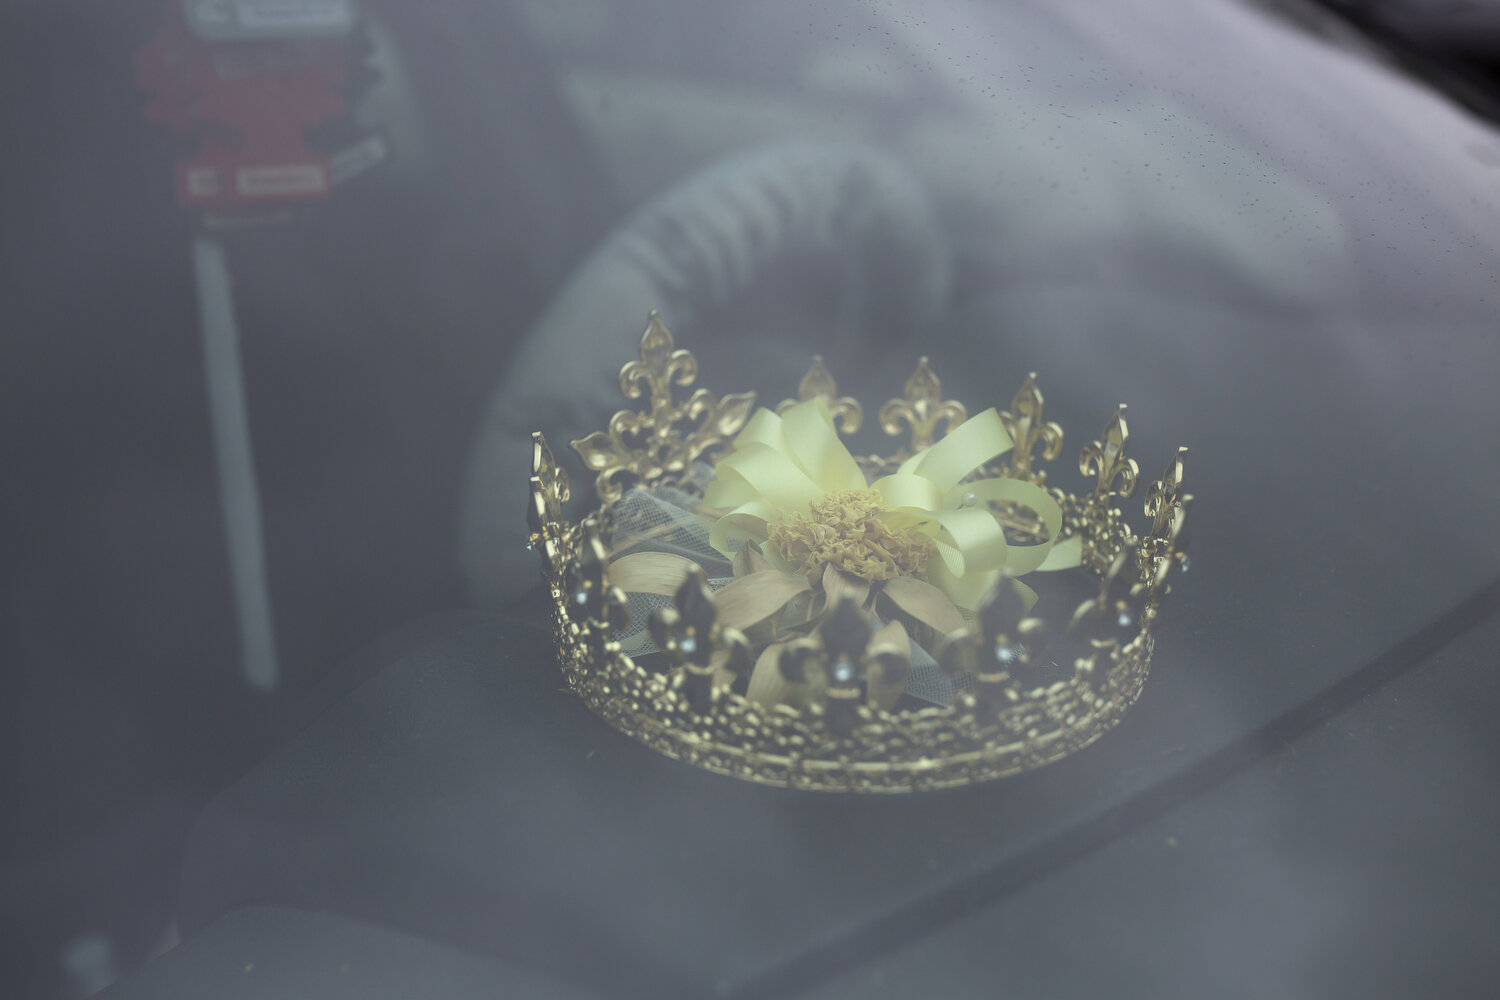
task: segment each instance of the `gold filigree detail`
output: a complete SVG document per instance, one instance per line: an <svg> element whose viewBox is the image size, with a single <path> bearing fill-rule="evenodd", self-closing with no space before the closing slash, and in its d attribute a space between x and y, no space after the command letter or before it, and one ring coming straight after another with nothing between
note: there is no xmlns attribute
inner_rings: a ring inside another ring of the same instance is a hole
<svg viewBox="0 0 1500 1000"><path fill-rule="evenodd" d="M765 707L727 685L748 666L748 647L722 623L700 569L677 587L673 606L649 623L670 669L648 669L624 654L615 639L625 614L624 596L608 579L605 529L612 502L607 499L595 515L573 525L560 520L567 490L542 440L533 449L532 536L550 540L561 584L553 587L556 632L566 683L607 723L665 755L715 772L785 788L887 793L954 787L1014 774L1060 759L1095 741L1117 723L1142 692L1154 647L1153 624L1172 575L1186 568L1181 449L1146 495L1150 532L1134 536L1112 500L1131 494L1138 470L1124 453L1128 435L1121 407L1080 457L1080 470L1093 481L1076 495L1052 488L1064 514L1058 544L1081 543L1082 570L1098 583L1096 593L1073 613L1069 628L1046 628L1009 578L980 606L975 627L922 636L944 669L973 677L973 692L958 695L952 708L897 709L912 651L898 611L881 612L889 624L875 631L865 590L829 587L838 572L824 571L831 607L811 635L774 638L751 671L753 681L766 663L781 680L807 688L807 699ZM907 386L907 397L883 407L880 421L889 434L910 427L912 449L931 443L938 423L963 420L963 407L945 402L924 360ZM631 381L641 387L636 397L657 397L691 381L696 369L660 335L644 347ZM1030 379L1012 404L1008 428L1018 448L1051 461L1056 446L1041 420L1039 395ZM671 482L667 461L618 466L651 486ZM1004 474L1040 483L1043 470L1013 461ZM888 592L911 576L879 584Z"/></svg>
<svg viewBox="0 0 1500 1000"><path fill-rule="evenodd" d="M1007 573L978 611L978 629L965 629L954 635L943 649L940 664L949 675L971 674L974 679L973 706L982 718L994 718L1021 700L1029 685L1022 682L1021 672L1046 663L1045 623L1040 619L1026 616L1026 608L1012 577Z"/></svg>
<svg viewBox="0 0 1500 1000"><path fill-rule="evenodd" d="M684 580L675 593L673 606L654 611L647 622L651 636L680 674L676 682L684 693L693 711L699 714L708 713L717 694L726 689L735 677L748 676L752 666L749 641L738 629L721 625L705 573L698 565L691 564Z"/></svg>
<svg viewBox="0 0 1500 1000"><path fill-rule="evenodd" d="M529 481L530 491L526 514L529 529L528 548L542 556L544 570L551 578L560 560L558 548L562 506L570 499L569 483L566 471L557 465L550 447L540 432L534 432L532 436L533 445L532 474Z"/></svg>
<svg viewBox="0 0 1500 1000"><path fill-rule="evenodd" d="M1152 483L1148 489L1143 512L1154 521L1150 530L1142 542L1142 551L1150 561L1149 571L1153 578L1153 584L1163 597L1170 588L1166 581L1168 574L1185 572L1190 565L1187 552L1186 509L1193 496L1182 492L1183 465L1187 447L1179 447L1160 479Z"/></svg>
<svg viewBox="0 0 1500 1000"><path fill-rule="evenodd" d="M824 398L828 403L830 414L839 434L848 435L857 431L862 422L863 412L861 404L852 397L839 397L837 385L826 369L821 355L815 355L811 366L799 383L797 399L785 399L776 406L775 413L781 414L798 402L818 397Z"/></svg>
<svg viewBox="0 0 1500 1000"><path fill-rule="evenodd" d="M1155 583L1144 574L1140 549L1128 545L1116 554L1101 580L1098 595L1078 606L1069 625L1070 631L1082 637L1089 644L1086 652L1075 659L1074 665L1078 675L1093 685L1103 684L1112 663L1120 658L1123 647L1134 639L1149 622L1154 611Z"/></svg>
<svg viewBox="0 0 1500 1000"><path fill-rule="evenodd" d="M601 529L597 518L589 517L583 521L574 560L569 564L564 575L563 595L568 616L579 626L597 625L613 630L622 629L628 622L627 599L622 590L609 584L607 570L609 555L601 536Z"/></svg>
<svg viewBox="0 0 1500 1000"><path fill-rule="evenodd" d="M1147 492L1144 505L1144 514L1154 520L1147 538L1169 543L1180 534L1184 520L1186 503L1192 499L1191 495L1180 494L1183 471L1183 458L1187 451L1187 447L1179 447L1160 479L1152 483Z"/></svg>
<svg viewBox="0 0 1500 1000"><path fill-rule="evenodd" d="M1129 497L1134 490L1138 476L1138 466L1134 459L1126 458L1125 453L1128 440L1128 428L1124 418L1125 404L1120 404L1105 426L1100 438L1085 445L1080 455L1079 468L1083 475L1097 477L1093 501L1107 506L1110 496Z"/></svg>
<svg viewBox="0 0 1500 1000"><path fill-rule="evenodd" d="M883 432L892 437L901 435L904 427L909 428L910 435L907 453L914 453L930 446L939 435L936 428L941 422L944 434L967 419L967 409L958 401L941 399L941 383L930 367L928 358L920 357L917 367L904 386L904 398L888 400L881 408L878 415Z"/></svg>
<svg viewBox="0 0 1500 1000"><path fill-rule="evenodd" d="M569 686L604 720L652 749L696 767L771 786L833 792L900 793L956 787L1016 774L1058 760L1092 743L1115 725L1139 696L1149 670L1152 642L1147 632L1118 647L1117 660L1104 650L1093 683L1066 682L1034 687L1003 683L997 714L980 712L977 695L962 696L953 708L891 712L848 698L849 730L841 735L831 734L824 709L767 708L735 694L712 698L707 714L694 710L680 683L668 675L649 672L615 648L589 653L586 639L561 634L564 673Z"/></svg>
<svg viewBox="0 0 1500 1000"><path fill-rule="evenodd" d="M1009 409L999 412L1000 419L1014 446L1007 475L1017 478L1031 478L1033 471L1033 453L1040 444L1042 449L1041 456L1044 460L1055 461L1062 452L1063 430L1056 422L1043 422L1043 397L1036 383L1036 373L1032 372L1013 398ZM1045 472L1038 471L1034 477L1039 484L1045 481Z"/></svg>
<svg viewBox="0 0 1500 1000"><path fill-rule="evenodd" d="M777 668L785 680L794 684L816 684L822 692L824 720L829 730L837 736L847 736L855 727L861 706L880 703L887 692L897 697L910 669L910 643L898 622L875 630L854 597L842 595L813 635L788 644L781 652ZM819 676L811 677L810 666Z"/></svg>
<svg viewBox="0 0 1500 1000"><path fill-rule="evenodd" d="M681 403L673 402L673 386L691 386L698 374L698 361L688 350L675 348L673 338L657 313L652 313L640 344L641 359L622 366L619 380L622 393L631 400L649 396L647 412L621 410L611 418L606 432L596 432L570 443L588 469L597 473L595 484L599 497L606 502L618 500L625 490L640 482L681 484L693 463L708 457L712 452L727 445L748 419L755 400L754 393L730 394L720 398L700 387Z"/></svg>

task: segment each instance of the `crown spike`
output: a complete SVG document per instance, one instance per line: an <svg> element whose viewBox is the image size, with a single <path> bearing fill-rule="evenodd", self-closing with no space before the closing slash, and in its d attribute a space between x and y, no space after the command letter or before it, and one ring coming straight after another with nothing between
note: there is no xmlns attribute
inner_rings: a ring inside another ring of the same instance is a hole
<svg viewBox="0 0 1500 1000"><path fill-rule="evenodd" d="M1161 478L1152 483L1148 489L1144 504L1144 514L1154 520L1148 536L1157 539L1170 540L1180 529L1178 519L1183 509L1185 498L1179 496L1183 473L1184 457L1188 449L1180 446L1169 463Z"/></svg>
<svg viewBox="0 0 1500 1000"><path fill-rule="evenodd" d="M923 356L904 386L904 398L888 400L881 408L878 415L882 429L888 436L897 437L902 433L903 427L909 429L910 436L907 453L911 454L931 446L938 435L937 428L941 424L945 433L967 419L967 411L963 404L955 400L943 400L941 396L941 383L930 367L928 358Z"/></svg>
<svg viewBox="0 0 1500 1000"><path fill-rule="evenodd" d="M1129 497L1134 489L1138 475L1138 466L1134 459L1126 458L1125 453L1128 440L1128 428L1124 416L1126 405L1120 404L1105 426L1100 438L1085 445L1080 456L1080 470L1084 476L1098 476L1093 501L1106 506L1111 496Z"/></svg>
<svg viewBox="0 0 1500 1000"><path fill-rule="evenodd" d="M541 556L544 575L554 584L560 572L559 530L562 506L570 499L569 483L566 471L556 464L550 447L539 431L532 434L533 448L532 471L526 515L529 532L526 546Z"/></svg>
<svg viewBox="0 0 1500 1000"><path fill-rule="evenodd" d="M862 422L863 412L860 402L850 397L839 397L836 383L825 367L821 355L814 355L812 364L799 383L797 400L786 399L777 404L774 412L781 414L798 402L820 397L824 398L828 403L830 414L840 434L849 435L857 431Z"/></svg>
<svg viewBox="0 0 1500 1000"><path fill-rule="evenodd" d="M1034 451L1041 445L1043 460L1054 461L1061 453L1063 442L1063 431L1056 422L1043 422L1043 396L1036 384L1036 372L1031 372L1011 401L1010 408L999 413L1002 423L1014 446L1010 459L1009 475L1016 478L1028 478L1033 474ZM1036 473L1037 482L1044 482L1045 473Z"/></svg>
<svg viewBox="0 0 1500 1000"><path fill-rule="evenodd" d="M622 409L612 416L607 429L570 442L588 469L597 473L595 485L599 498L608 504L618 500L627 489L642 482L688 484L693 464L726 447L748 419L754 403L755 393L732 394L719 398L700 388L682 403L674 403L672 386L687 387L697 379L698 363L690 351L675 348L674 340L658 314L652 311L640 347L641 360L626 363L619 374L620 389L628 400L650 396L645 413Z"/></svg>

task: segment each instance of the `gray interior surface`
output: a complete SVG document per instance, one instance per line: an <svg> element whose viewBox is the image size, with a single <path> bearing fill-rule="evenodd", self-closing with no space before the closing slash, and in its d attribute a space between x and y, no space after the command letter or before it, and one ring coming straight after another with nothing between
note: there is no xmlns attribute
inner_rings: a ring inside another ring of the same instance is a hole
<svg viewBox="0 0 1500 1000"><path fill-rule="evenodd" d="M498 997L532 1000L586 1000L597 995L490 957L480 956L384 928L345 920L328 914L277 907L253 907L229 913L197 934L189 945L178 947L134 976L99 994L105 1000L154 1000L158 998L213 997L217 1000L403 1000L407 998L440 996L449 1000L493 1000Z"/></svg>
<svg viewBox="0 0 1500 1000"><path fill-rule="evenodd" d="M459 630L396 662L210 806L189 845L182 913L187 932L236 907L260 901L325 910L392 926L532 966L622 996L778 993L805 963L826 963L871 935L882 941L926 929L935 908L950 915L987 902L1056 842L1075 845L1107 840L1124 804L1213 778L1215 756L1232 740L1253 736L1254 725L1217 730L1214 745L1182 722L1202 707L1195 686L1178 683L1175 669L1153 678L1141 703L1119 728L1093 747L1048 768L998 783L930 795L870 798L794 792L749 785L679 765L633 743L593 718L559 683L541 608L534 602L519 615ZM1496 606L1492 587L1414 640L1391 632L1389 656L1342 667L1389 673L1413 662Z"/></svg>
<svg viewBox="0 0 1500 1000"><path fill-rule="evenodd" d="M1284 745L1253 767L1135 829L1077 863L1020 885L999 903L861 963L800 996L822 1000L918 996L933 982L943 982L945 997L1065 996L1262 998L1488 997L1500 979L1500 852L1493 833L1500 820L1500 737L1493 724L1500 702L1492 677L1500 622L1493 616L1445 648Z"/></svg>
<svg viewBox="0 0 1500 1000"><path fill-rule="evenodd" d="M942 908L938 918L874 945L844 946L804 962L759 993L817 998L918 996L939 981L948 997L1116 995L1120 996L1310 997L1485 996L1500 969L1492 944L1500 925L1494 840L1496 735L1489 721L1500 708L1489 673L1500 626L1493 613L1416 664L1391 664L1352 702L1329 705L1321 719L1268 740L1264 757L1133 824L1128 813L1061 862L1015 866L997 900ZM105 995L110 998L187 997L593 996L589 993L499 959L327 914L275 906L230 911L193 934L187 942ZM677 995L734 995L715 983L712 990L679 988Z"/></svg>

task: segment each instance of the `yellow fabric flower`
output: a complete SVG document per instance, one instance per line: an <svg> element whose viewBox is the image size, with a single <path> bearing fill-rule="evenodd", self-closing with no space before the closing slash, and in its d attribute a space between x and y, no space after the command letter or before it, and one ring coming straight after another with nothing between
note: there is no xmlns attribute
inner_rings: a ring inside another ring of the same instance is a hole
<svg viewBox="0 0 1500 1000"><path fill-rule="evenodd" d="M780 520L768 525L768 546L783 562L818 576L823 566L832 565L838 570L871 582L891 579L899 575L919 575L925 568L931 549L927 537L913 530L894 530L879 517L887 508L881 495L873 490L836 491L810 502L810 516L791 510Z"/></svg>
<svg viewBox="0 0 1500 1000"><path fill-rule="evenodd" d="M703 507L726 510L713 527L709 543L728 558L749 542L779 569L805 573L826 564L871 582L901 575L919 576L941 589L956 605L973 610L1006 569L1017 576L1036 569L1077 565L1072 551L1047 559L1061 527L1061 508L1044 490L1022 479L992 478L963 482L966 476L1013 447L993 407L959 424L937 443L912 456L893 474L870 483L835 431L825 399L816 398L796 404L780 415L761 408L735 439L733 450L717 462L717 477L704 494ZM993 501L1029 508L1046 527L1047 541L1033 545L1012 545L989 506Z"/></svg>

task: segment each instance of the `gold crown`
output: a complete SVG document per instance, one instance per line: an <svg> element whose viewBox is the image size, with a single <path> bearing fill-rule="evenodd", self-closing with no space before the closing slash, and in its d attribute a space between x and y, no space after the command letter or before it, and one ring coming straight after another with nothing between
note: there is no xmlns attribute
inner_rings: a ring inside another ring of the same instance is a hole
<svg viewBox="0 0 1500 1000"><path fill-rule="evenodd" d="M1036 461L1061 455L1063 431L1042 417L1042 395L1030 375L1004 412L993 408L971 418L962 403L942 399L939 381L922 358L903 393L878 411L882 431L906 442L893 456L853 458L841 441L862 422L861 406L838 391L818 357L800 384L798 398L752 414L754 394L715 395L700 387L678 402L673 388L693 385L699 366L652 313L636 360L621 368L621 391L646 407L616 413L605 430L571 443L595 478L600 507L575 524L564 519L569 481L540 433L534 434L528 545L540 554L564 673L570 688L610 725L666 755L722 774L773 785L826 791L899 792L950 787L1006 776L1054 761L1091 743L1118 722L1142 691L1154 645L1151 629L1173 577L1186 569L1181 447L1145 496L1148 531L1133 534L1114 503L1132 494L1138 477L1121 405L1081 453L1078 467L1093 486L1079 496L1049 487ZM1030 613L1039 596L1017 576L1029 572L1050 602L1074 608L1057 629Z"/></svg>

